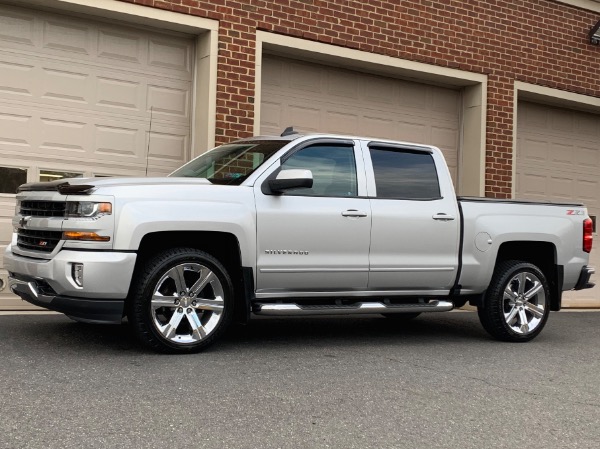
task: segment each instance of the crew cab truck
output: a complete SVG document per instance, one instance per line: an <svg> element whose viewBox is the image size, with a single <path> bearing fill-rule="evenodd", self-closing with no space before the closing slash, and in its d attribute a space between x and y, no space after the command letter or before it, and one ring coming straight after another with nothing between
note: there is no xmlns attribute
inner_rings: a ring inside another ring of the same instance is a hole
<svg viewBox="0 0 600 449"><path fill-rule="evenodd" d="M588 260L592 245L592 222L581 204L551 204L477 198L457 198L442 152L433 146L347 136L299 134L289 131L278 137L255 137L220 146L184 165L166 178L72 179L22 185L19 190L12 243L4 255L11 290L30 303L63 313L81 322L120 323L126 316L142 343L160 352L197 352L218 339L233 320L246 321L253 315L300 316L309 315L380 314L403 322L425 312L448 311L469 302L477 307L482 326L497 340L528 342L540 333L551 311L560 310L562 290L591 288Z"/></svg>

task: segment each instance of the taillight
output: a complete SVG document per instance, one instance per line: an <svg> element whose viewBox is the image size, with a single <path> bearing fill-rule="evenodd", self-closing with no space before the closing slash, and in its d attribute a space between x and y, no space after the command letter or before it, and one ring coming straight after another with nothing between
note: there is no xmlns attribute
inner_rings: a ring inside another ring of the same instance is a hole
<svg viewBox="0 0 600 449"><path fill-rule="evenodd" d="M592 219L588 218L583 221L583 250L588 253L590 253L592 249L593 233L593 223Z"/></svg>

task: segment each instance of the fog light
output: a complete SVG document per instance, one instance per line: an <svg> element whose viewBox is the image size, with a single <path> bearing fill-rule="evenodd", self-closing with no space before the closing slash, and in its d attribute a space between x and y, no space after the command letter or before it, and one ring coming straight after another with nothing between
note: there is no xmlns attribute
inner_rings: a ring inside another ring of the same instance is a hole
<svg viewBox="0 0 600 449"><path fill-rule="evenodd" d="M73 263L72 266L72 277L74 281L78 286L82 287L83 285L83 264L81 263Z"/></svg>

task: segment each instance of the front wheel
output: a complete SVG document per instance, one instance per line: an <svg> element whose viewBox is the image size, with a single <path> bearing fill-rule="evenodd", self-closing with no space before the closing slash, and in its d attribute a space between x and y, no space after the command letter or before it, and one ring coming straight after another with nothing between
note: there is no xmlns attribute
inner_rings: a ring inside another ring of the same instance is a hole
<svg viewBox="0 0 600 449"><path fill-rule="evenodd" d="M533 264L519 261L505 261L498 265L494 274L482 306L478 306L478 315L485 330L498 340L517 342L526 342L534 338L540 333L547 321L549 313L549 304L550 292L547 281L542 271Z"/></svg>
<svg viewBox="0 0 600 449"><path fill-rule="evenodd" d="M225 330L230 323L233 315L233 290L230 278L224 267L212 256L199 250L188 248L177 248L164 251L152 258L144 267L134 284L129 305L129 319L138 338L143 344L157 351L169 353L185 353L198 352L214 342Z"/></svg>

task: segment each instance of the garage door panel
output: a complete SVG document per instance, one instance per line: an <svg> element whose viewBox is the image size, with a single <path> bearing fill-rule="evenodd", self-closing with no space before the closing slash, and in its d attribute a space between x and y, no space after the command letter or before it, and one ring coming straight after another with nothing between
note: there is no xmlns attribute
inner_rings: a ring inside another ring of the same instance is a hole
<svg viewBox="0 0 600 449"><path fill-rule="evenodd" d="M161 38L157 37L152 37L149 41L148 66L160 71L168 73L172 71L177 73L186 72L191 76L192 72L192 45L191 41L183 42L179 39L170 39L166 37Z"/></svg>
<svg viewBox="0 0 600 449"><path fill-rule="evenodd" d="M448 89L444 89L435 87L431 87L430 91L432 106L432 111L440 112L445 115L447 114L450 115L457 114L457 103L459 95L458 92Z"/></svg>
<svg viewBox="0 0 600 449"><path fill-rule="evenodd" d="M42 90L41 99L59 100L63 102L70 102L81 103L86 105L90 103L91 93L93 85L93 81L89 75L80 71L60 69L61 70L44 67L41 75L42 85L41 83Z"/></svg>
<svg viewBox="0 0 600 449"><path fill-rule="evenodd" d="M592 179L584 180L586 179L579 180L578 185L578 194L582 199L587 206L594 209L597 211L600 207L600 198L598 194L600 191L600 182L597 177L596 179Z"/></svg>
<svg viewBox="0 0 600 449"><path fill-rule="evenodd" d="M548 142L544 140L540 140L531 138L523 137L523 140L521 144L518 149L518 156L528 162L538 163L546 161L548 156Z"/></svg>
<svg viewBox="0 0 600 449"><path fill-rule="evenodd" d="M146 98L147 100L146 108L148 112L152 112L154 118L160 118L165 120L176 119L189 120L190 116L190 91L188 86L178 87L177 83L164 83L161 85L148 85Z"/></svg>
<svg viewBox="0 0 600 449"><path fill-rule="evenodd" d="M38 130L40 139L39 144L35 146L43 152L50 152L58 158L73 157L80 160L85 153L85 148L91 148L92 144L92 140L90 137L93 132L93 125L84 121L73 120L73 116L69 114L53 113L43 113L39 119L39 123L35 125ZM73 155L74 152L78 154Z"/></svg>
<svg viewBox="0 0 600 449"><path fill-rule="evenodd" d="M181 128L177 133L177 129L170 126L167 127L159 125L153 126L150 135L150 141L148 151L149 156L151 159L165 163L165 167L170 167L170 170L165 173L166 174L180 166L182 161L185 157L186 150L189 145L187 129Z"/></svg>
<svg viewBox="0 0 600 449"><path fill-rule="evenodd" d="M118 30L100 28L98 32L98 57L101 59L124 61L135 64L145 64L144 45L143 39L137 33Z"/></svg>
<svg viewBox="0 0 600 449"><path fill-rule="evenodd" d="M598 128L597 119L593 116L591 117L586 114L578 114L578 118L575 123L575 131L578 136L582 136L588 139L592 138L596 138L600 137L600 129Z"/></svg>
<svg viewBox="0 0 600 449"><path fill-rule="evenodd" d="M301 64L290 64L287 71L287 77L284 77L284 73L283 66L279 73L281 77L276 85L283 86L286 78L289 80L289 87L294 90L317 93L321 93L322 89L322 73L307 68ZM267 60L267 66L271 61Z"/></svg>
<svg viewBox="0 0 600 449"><path fill-rule="evenodd" d="M344 72L330 70L325 72L327 75L327 89L324 95L329 95L333 97L341 97L344 101L355 102L359 97L359 77L352 72L342 71Z"/></svg>
<svg viewBox="0 0 600 449"><path fill-rule="evenodd" d="M355 133L358 126L359 119L357 115L352 113L346 113L331 111L325 111L324 117L323 117L326 122L330 124L331 132L339 134L351 134Z"/></svg>
<svg viewBox="0 0 600 449"><path fill-rule="evenodd" d="M285 127L293 124L301 129L304 129L308 131L318 131L321 120L322 111L308 106L302 106L301 103L287 106L287 112L282 115L288 120L284 122L285 126L276 133L277 136ZM287 122L290 125L285 125ZM298 123L298 125L294 124Z"/></svg>
<svg viewBox="0 0 600 449"><path fill-rule="evenodd" d="M399 94L396 81L383 78L374 77L365 79L365 96L370 99L370 101L376 102L381 104L392 105L397 103Z"/></svg>
<svg viewBox="0 0 600 449"><path fill-rule="evenodd" d="M0 95L7 95L9 99L15 96L32 96L33 84L34 77L31 72L36 68L33 65L17 62L18 58L10 58L11 60L5 58L0 55Z"/></svg>
<svg viewBox="0 0 600 449"><path fill-rule="evenodd" d="M133 124L129 127L123 126L123 123L113 123L97 124L95 127L95 153L98 158L112 161L121 159L124 157L132 158L134 161L143 156L144 144L145 139L144 135L146 131Z"/></svg>
<svg viewBox="0 0 600 449"><path fill-rule="evenodd" d="M382 117L374 117L366 116L362 119L364 122L365 128L369 130L373 137L388 138L394 140L398 140L399 129L395 122L386 118Z"/></svg>
<svg viewBox="0 0 600 449"><path fill-rule="evenodd" d="M97 94L96 103L99 107L114 110L116 109L127 113L140 112L141 108L142 94L144 86L140 80L127 80L103 76L98 76L97 81Z"/></svg>
<svg viewBox="0 0 600 449"><path fill-rule="evenodd" d="M28 14L20 13L15 10L7 10L3 11L0 11L0 41L5 41L1 46L5 46L9 43L13 43L18 45L34 47L35 45L35 21L34 17Z"/></svg>
<svg viewBox="0 0 600 449"><path fill-rule="evenodd" d="M423 86L413 83L406 84L398 85L399 91L399 98L398 105L406 107L411 107L421 111L429 105L427 88Z"/></svg>
<svg viewBox="0 0 600 449"><path fill-rule="evenodd" d="M428 130L426 125L422 123L399 122L397 124L397 128L399 136L399 140L411 142L427 142Z"/></svg>
<svg viewBox="0 0 600 449"><path fill-rule="evenodd" d="M78 53L82 55L92 55L92 40L91 31L88 27L78 24L72 20L62 20L55 17L43 22L42 47L47 49L51 49L65 52L70 56L74 53Z"/></svg>
<svg viewBox="0 0 600 449"><path fill-rule="evenodd" d="M558 139L553 142L548 144L549 157L549 161L557 167L560 167L568 169L571 168L574 161L574 156L579 150L565 140L562 139Z"/></svg>
<svg viewBox="0 0 600 449"><path fill-rule="evenodd" d="M574 157L575 163L583 168L590 167L600 167L600 152L596 149L592 147L586 147L582 145L575 153Z"/></svg>
<svg viewBox="0 0 600 449"><path fill-rule="evenodd" d="M0 152L4 153L5 150L19 153L32 147L29 139L33 136L27 131L31 128L32 115L28 114L25 110L21 111L17 111L10 108L3 108L0 104Z"/></svg>
<svg viewBox="0 0 600 449"><path fill-rule="evenodd" d="M550 115L550 121L552 125L552 128L556 134L562 133L575 134L574 117L572 112L564 110L551 110L548 112Z"/></svg>
<svg viewBox="0 0 600 449"><path fill-rule="evenodd" d="M576 183L573 178L568 177L554 176L549 176L547 179L547 190L549 198L554 198L560 202L566 202L573 201L573 199L578 193L575 188Z"/></svg>

